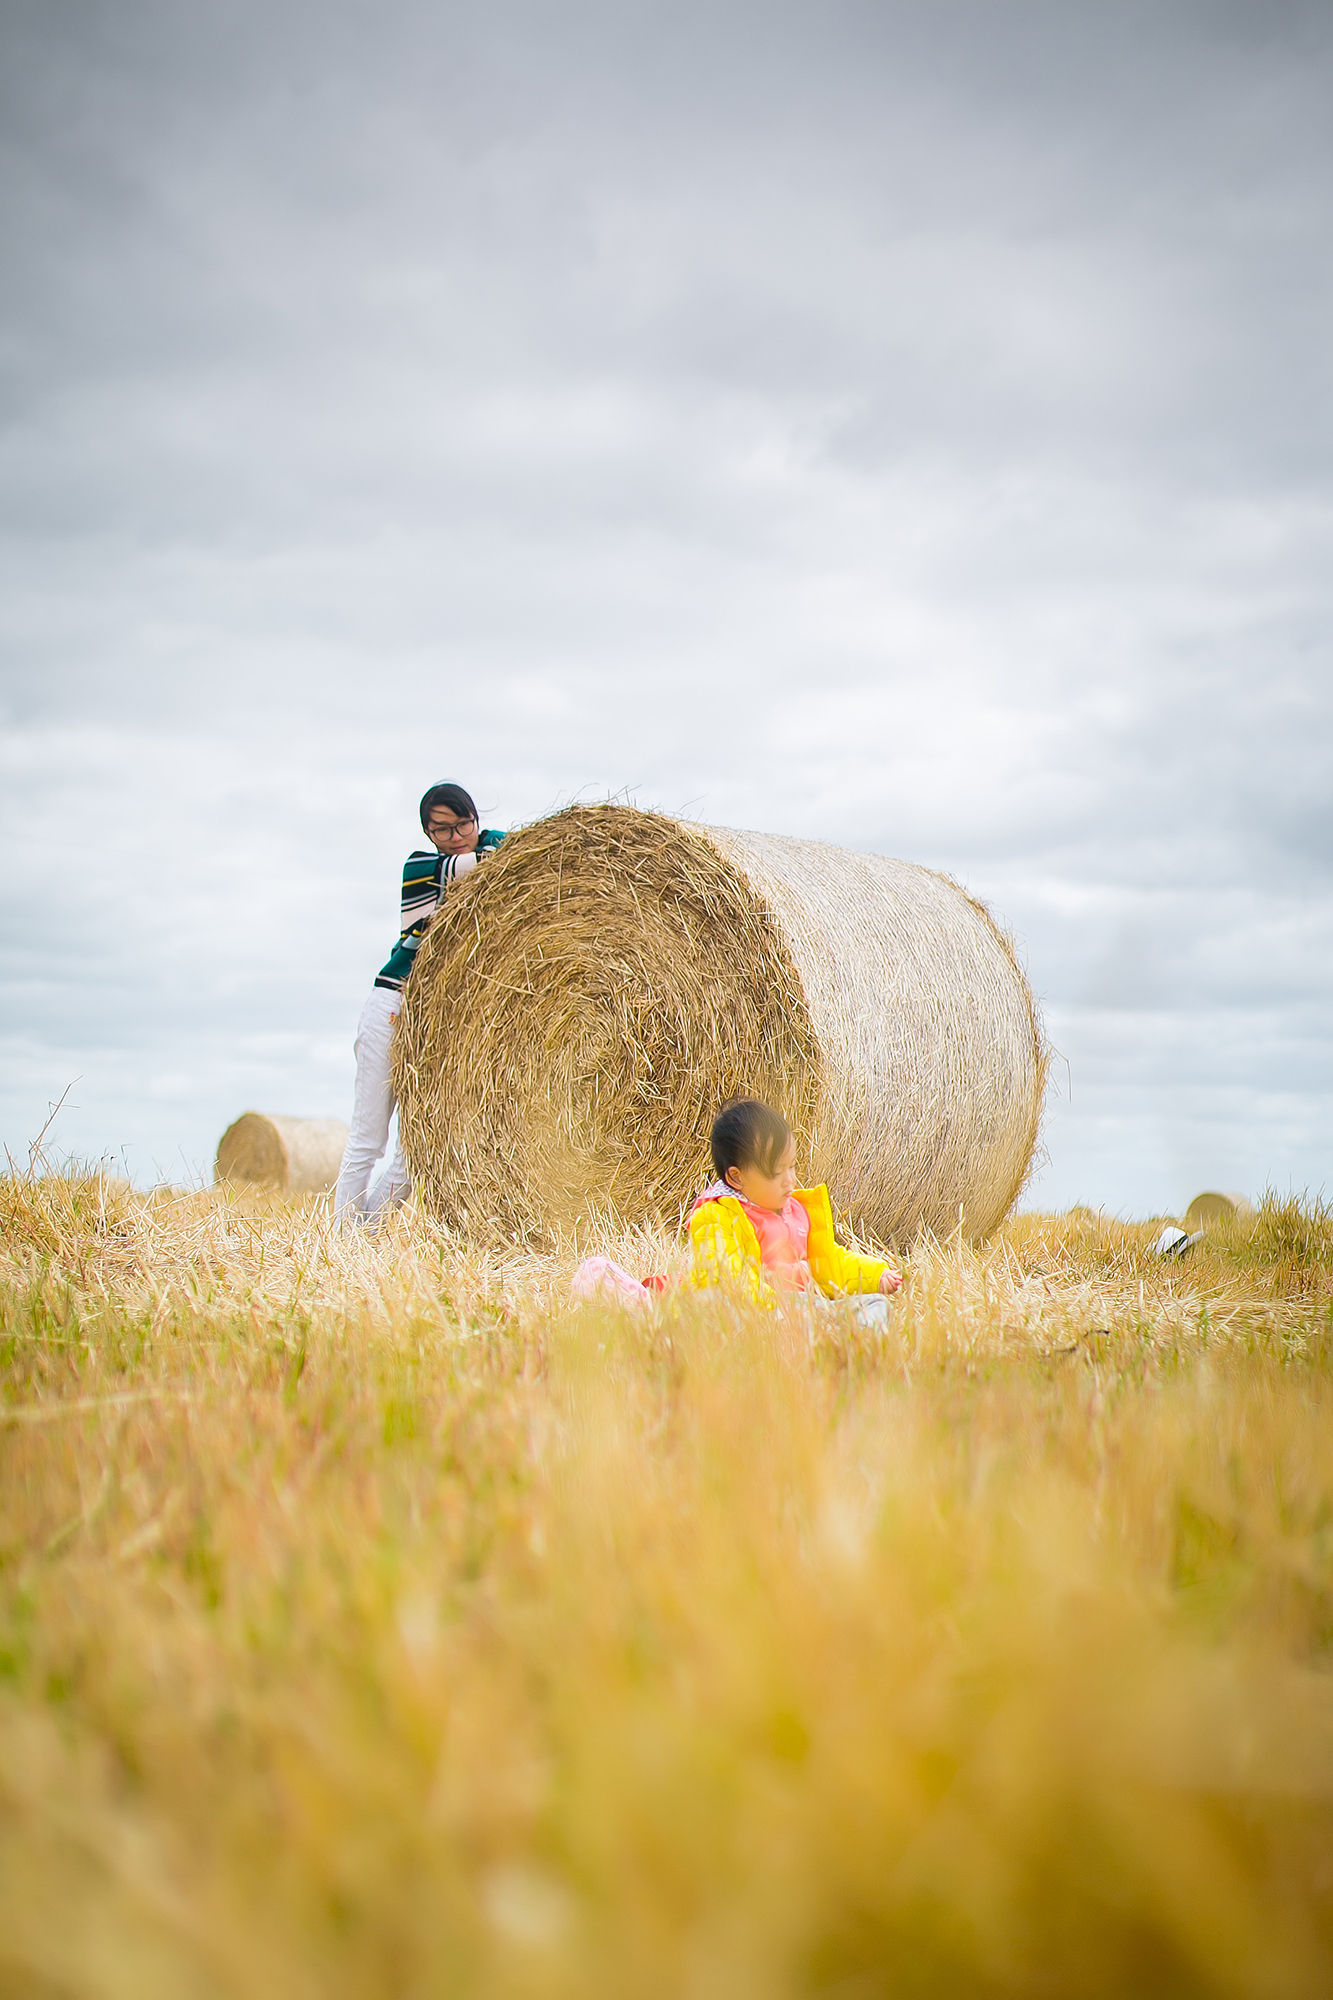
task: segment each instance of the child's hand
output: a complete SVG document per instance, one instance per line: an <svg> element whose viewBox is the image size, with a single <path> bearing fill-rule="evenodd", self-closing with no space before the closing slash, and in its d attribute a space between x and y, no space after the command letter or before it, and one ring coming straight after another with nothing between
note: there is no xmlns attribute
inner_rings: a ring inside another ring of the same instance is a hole
<svg viewBox="0 0 1333 2000"><path fill-rule="evenodd" d="M891 1269L886 1269L881 1276L878 1289L881 1294L888 1295L895 1293L901 1289L903 1282L902 1274Z"/></svg>

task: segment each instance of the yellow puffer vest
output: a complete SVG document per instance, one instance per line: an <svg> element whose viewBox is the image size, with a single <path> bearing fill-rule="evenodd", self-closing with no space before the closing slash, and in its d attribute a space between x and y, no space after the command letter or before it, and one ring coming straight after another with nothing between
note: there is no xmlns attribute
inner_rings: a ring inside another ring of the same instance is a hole
<svg viewBox="0 0 1333 2000"><path fill-rule="evenodd" d="M692 1213L689 1225L691 1249L690 1283L698 1287L724 1285L742 1290L756 1303L772 1308L778 1295L763 1273L759 1239L738 1198L720 1197L700 1203ZM808 1260L815 1283L824 1296L835 1297L877 1291L887 1262L858 1257L838 1243L834 1231L830 1198L825 1185L793 1192L809 1216Z"/></svg>

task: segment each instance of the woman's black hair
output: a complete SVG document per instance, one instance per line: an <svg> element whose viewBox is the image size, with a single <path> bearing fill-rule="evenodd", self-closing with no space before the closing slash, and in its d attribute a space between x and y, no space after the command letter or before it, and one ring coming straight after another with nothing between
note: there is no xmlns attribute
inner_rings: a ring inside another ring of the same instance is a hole
<svg viewBox="0 0 1333 2000"><path fill-rule="evenodd" d="M776 1171L778 1160L793 1134L784 1116L759 1100L743 1098L730 1100L718 1113L711 1128L710 1143L713 1162L719 1179L725 1182L731 1166L756 1166L764 1175L772 1176Z"/></svg>
<svg viewBox="0 0 1333 2000"><path fill-rule="evenodd" d="M458 784L447 782L434 785L426 792L420 803L420 817L423 830L428 830L428 824L432 811L442 807L452 813L460 820L473 820L477 818L477 809L469 793Z"/></svg>

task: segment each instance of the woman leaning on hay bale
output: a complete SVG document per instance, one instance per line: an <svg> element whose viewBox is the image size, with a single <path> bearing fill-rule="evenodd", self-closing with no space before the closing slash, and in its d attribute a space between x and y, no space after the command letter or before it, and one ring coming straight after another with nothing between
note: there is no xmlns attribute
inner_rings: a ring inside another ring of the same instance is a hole
<svg viewBox="0 0 1333 2000"><path fill-rule="evenodd" d="M501 831L480 830L476 806L469 793L456 783L432 785L420 802L420 822L435 851L414 849L402 869L401 933L362 1010L355 1044L356 1076L353 1114L335 1194L335 1218L342 1224L375 1218L388 1206L403 1200L412 1186L399 1139L392 1161L367 1197L371 1173L384 1150L395 1102L390 1070L392 1030L421 939L449 886L478 865L504 839Z"/></svg>

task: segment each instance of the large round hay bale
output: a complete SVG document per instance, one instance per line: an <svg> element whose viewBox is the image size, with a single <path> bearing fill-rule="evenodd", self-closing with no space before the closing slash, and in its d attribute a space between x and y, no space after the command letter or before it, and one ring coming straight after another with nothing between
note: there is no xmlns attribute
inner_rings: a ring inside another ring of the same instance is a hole
<svg viewBox="0 0 1333 2000"><path fill-rule="evenodd" d="M420 1196L449 1224L547 1241L588 1216L672 1224L710 1176L706 1139L717 1106L731 1094L754 1094L783 1108L797 1129L803 1178L829 1183L837 1207L881 1240L908 1240L920 1226L985 1234L1008 1212L1026 1176L1037 1136L1046 1056L1034 1000L1008 940L983 908L947 878L918 866L809 841L693 826L623 806L572 807L510 836L487 864L449 894L422 945L395 1036L394 1066L405 1152Z"/></svg>
<svg viewBox="0 0 1333 2000"><path fill-rule="evenodd" d="M1233 1220L1242 1223L1252 1220L1255 1210L1246 1195L1230 1191L1206 1190L1195 1197L1186 1212L1185 1227L1190 1232L1202 1230L1214 1224Z"/></svg>
<svg viewBox="0 0 1333 2000"><path fill-rule="evenodd" d="M348 1125L335 1118L312 1118L265 1114L249 1110L226 1129L219 1143L215 1168L215 1181L264 1186L291 1193L325 1193L335 1186L348 1135Z"/></svg>

